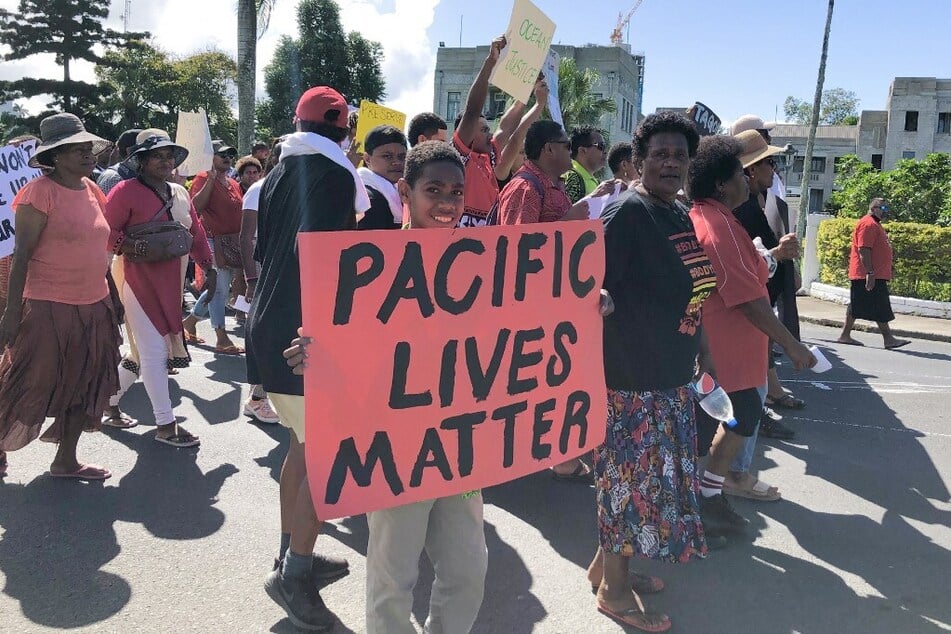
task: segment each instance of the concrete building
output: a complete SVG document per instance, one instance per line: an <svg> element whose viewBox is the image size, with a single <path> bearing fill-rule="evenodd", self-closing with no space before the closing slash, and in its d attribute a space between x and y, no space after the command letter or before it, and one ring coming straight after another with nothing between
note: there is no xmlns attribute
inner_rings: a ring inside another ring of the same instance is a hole
<svg viewBox="0 0 951 634"><path fill-rule="evenodd" d="M577 46L552 45L561 57L574 59L579 69L590 68L596 71L600 78L594 89L595 97L612 99L617 105L617 113L603 116L601 126L611 141L628 140L641 117L644 73L644 54L630 52L629 47L591 45ZM464 108L469 89L488 53L488 46L458 48L440 45L437 50L433 110L448 121L451 132L455 117ZM491 85L484 112L489 119L501 116L509 96Z"/></svg>
<svg viewBox="0 0 951 634"><path fill-rule="evenodd" d="M824 204L833 191L836 161L840 157L850 154L855 154L860 130L859 126L820 126L817 131L813 152L808 192L804 194L801 189L805 149L809 131L809 125L777 124L770 132L773 144L783 147L789 144L796 154L777 156L781 176L786 184L786 194L796 196L809 195L809 213L821 212ZM791 163L786 162L791 158Z"/></svg>
<svg viewBox="0 0 951 634"><path fill-rule="evenodd" d="M901 159L921 159L932 153L951 153L951 79L939 79L932 77L895 77L890 86L887 107L884 111L862 110L857 126L819 126L813 156L808 195L810 213L820 212L833 189L836 158L852 153L879 169L891 170ZM788 173L787 192L800 194L804 158L809 126L779 124L771 132L774 145L784 146L788 143L796 152Z"/></svg>

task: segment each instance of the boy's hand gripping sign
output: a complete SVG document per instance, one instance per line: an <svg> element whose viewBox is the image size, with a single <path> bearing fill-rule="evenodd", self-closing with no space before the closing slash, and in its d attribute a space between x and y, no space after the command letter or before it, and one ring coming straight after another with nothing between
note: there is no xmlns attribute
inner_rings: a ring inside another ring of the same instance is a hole
<svg viewBox="0 0 951 634"><path fill-rule="evenodd" d="M318 517L329 519L470 491L516 479L585 453L603 442L607 417L599 297L605 265L602 223L576 221L473 229L306 233L299 236L304 333L313 338L305 377L307 469Z"/></svg>

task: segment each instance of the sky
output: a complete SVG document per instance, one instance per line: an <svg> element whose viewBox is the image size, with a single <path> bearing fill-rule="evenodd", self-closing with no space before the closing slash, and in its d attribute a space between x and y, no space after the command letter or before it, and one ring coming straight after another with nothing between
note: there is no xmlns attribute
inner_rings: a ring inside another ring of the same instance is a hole
<svg viewBox="0 0 951 634"><path fill-rule="evenodd" d="M663 106L688 106L698 100L708 105L727 123L746 113L756 114L767 120L783 119L782 104L789 95L812 102L827 7L826 0L806 0L782 4L756 0L644 0L625 31L633 50L645 54L644 114ZM894 76L951 76L951 39L947 31L951 0L840 0L835 6L825 81L826 88L839 87L858 93L860 109L884 110L890 82ZM383 45L386 104L411 115L432 108L435 53L440 40L448 46L486 45L506 28L513 0L338 0L344 29L358 31ZM214 47L233 54L236 49L236 0L132 0L129 29L150 31L159 47L181 56ZM607 44L620 12L627 13L636 0L600 0L580 4L570 0L533 0L556 23L555 44ZM258 94L264 96L262 71L282 35L297 36L295 17L296 0L277 0L270 27L258 43ZM0 64L0 79L61 74L51 57L39 56L27 60ZM124 0L113 0L109 25L120 29ZM92 81L92 65L78 63L75 76ZM0 0L0 8L15 10L18 0ZM42 105L42 99L27 104L28 110Z"/></svg>

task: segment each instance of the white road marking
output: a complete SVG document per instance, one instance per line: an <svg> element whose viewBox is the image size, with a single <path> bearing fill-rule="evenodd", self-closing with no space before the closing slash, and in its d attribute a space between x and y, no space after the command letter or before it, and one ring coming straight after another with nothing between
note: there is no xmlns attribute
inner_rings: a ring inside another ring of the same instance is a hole
<svg viewBox="0 0 951 634"><path fill-rule="evenodd" d="M810 383L815 387L822 390L826 391L830 391L833 389L827 385L826 384L821 382L814 381Z"/></svg>
<svg viewBox="0 0 951 634"><path fill-rule="evenodd" d="M890 427L875 425L871 425L852 423L841 421L817 419L803 417L789 414L785 417L794 420L830 425L854 427L855 428L883 431L902 433L908 433L923 436L947 438L951 438L951 434L924 431L915 429Z"/></svg>

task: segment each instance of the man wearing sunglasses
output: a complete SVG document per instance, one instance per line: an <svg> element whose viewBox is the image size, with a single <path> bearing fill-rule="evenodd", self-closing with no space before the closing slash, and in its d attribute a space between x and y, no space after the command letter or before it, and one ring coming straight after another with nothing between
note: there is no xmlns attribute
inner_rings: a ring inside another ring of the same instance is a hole
<svg viewBox="0 0 951 634"><path fill-rule="evenodd" d="M572 130L570 137L572 168L564 174L565 190L572 203L576 203L584 197L595 191L601 182L593 175L604 167L607 156L605 138L599 129L589 125L583 125Z"/></svg>
<svg viewBox="0 0 951 634"><path fill-rule="evenodd" d="M874 198L870 203L868 213L857 223L853 233L849 266L850 290L850 301L843 330L837 342L852 345L864 345L850 336L856 318L876 322L886 349L894 349L907 345L910 341L895 338L887 324L895 318L891 308L888 282L892 276L893 251L881 222L891 210L883 198Z"/></svg>

